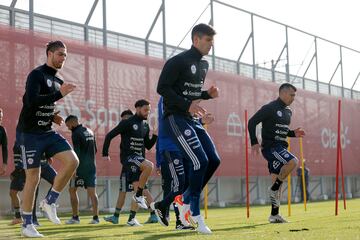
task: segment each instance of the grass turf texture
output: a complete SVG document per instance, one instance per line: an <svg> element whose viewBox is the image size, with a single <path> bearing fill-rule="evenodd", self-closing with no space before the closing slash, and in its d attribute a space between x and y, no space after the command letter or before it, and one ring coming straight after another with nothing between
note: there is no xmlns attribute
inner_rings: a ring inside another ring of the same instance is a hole
<svg viewBox="0 0 360 240"><path fill-rule="evenodd" d="M159 224L147 224L142 227L130 227L125 224L128 217L127 213L120 214L120 222L117 226L106 222L102 219L105 214L101 214L101 223L97 225L90 225L87 223L91 220L91 216L81 216L81 224L73 225L54 225L44 218L39 219L41 227L38 227L39 232L45 235L45 239L76 239L80 240L93 239L144 239L148 240L157 239L220 239L224 240L237 239L315 239L317 240L324 239L328 240L333 239L356 239L360 240L360 199L347 200L347 210L343 210L343 201L339 202L339 215L334 217L334 201L320 202L309 202L306 213L302 204L292 204L292 216L287 217L287 205L283 204L281 209L283 216L287 218L290 222L285 224L269 224L267 220L270 210L270 206L255 206L250 208L250 219L246 219L246 208L242 207L234 207L209 209L209 215L206 221L207 225L212 229L213 234L209 236L201 235L195 232L187 231L176 231L174 228L174 221L171 221L169 227L164 227ZM8 226L12 217L0 218L0 239L15 239L20 238L20 226ZM145 222L149 215L147 212L138 213L137 218L141 223ZM69 215L62 215L61 219L63 223L69 218ZM174 220L174 215L171 211L171 219Z"/></svg>

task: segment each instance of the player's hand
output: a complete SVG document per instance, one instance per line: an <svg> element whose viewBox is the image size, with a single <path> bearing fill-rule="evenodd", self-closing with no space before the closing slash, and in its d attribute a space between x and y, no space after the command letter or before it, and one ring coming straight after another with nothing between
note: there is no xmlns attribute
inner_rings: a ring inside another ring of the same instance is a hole
<svg viewBox="0 0 360 240"><path fill-rule="evenodd" d="M251 147L251 150L252 154L257 156L258 155L259 155L261 148L262 147L258 144L254 145Z"/></svg>
<svg viewBox="0 0 360 240"><path fill-rule="evenodd" d="M212 86L207 90L208 94L212 97L210 98L217 98L219 95L219 88L214 86Z"/></svg>
<svg viewBox="0 0 360 240"><path fill-rule="evenodd" d="M64 123L64 119L59 115L60 111L56 111L54 114L53 118L53 122L60 126Z"/></svg>
<svg viewBox="0 0 360 240"><path fill-rule="evenodd" d="M156 167L156 173L159 177L161 174L161 167Z"/></svg>
<svg viewBox="0 0 360 240"><path fill-rule="evenodd" d="M202 117L205 113L206 115L206 110L200 106L199 105L201 101L200 99L198 100L196 100L192 101L191 105L190 106L188 112L192 114L192 115L198 117Z"/></svg>
<svg viewBox="0 0 360 240"><path fill-rule="evenodd" d="M60 88L60 91L63 97L64 97L68 94L72 92L76 87L76 85L75 84L67 83L63 83Z"/></svg>
<svg viewBox="0 0 360 240"><path fill-rule="evenodd" d="M7 164L3 164L0 169L0 176L4 176L6 173L7 168Z"/></svg>
<svg viewBox="0 0 360 240"><path fill-rule="evenodd" d="M305 136L305 131L301 128L296 128L294 131L296 137L301 137Z"/></svg>
<svg viewBox="0 0 360 240"><path fill-rule="evenodd" d="M210 124L215 120L214 116L210 113L206 113L201 119L201 123L205 125L209 125Z"/></svg>
<svg viewBox="0 0 360 240"><path fill-rule="evenodd" d="M103 160L108 161L110 162L111 160L110 156L103 156Z"/></svg>

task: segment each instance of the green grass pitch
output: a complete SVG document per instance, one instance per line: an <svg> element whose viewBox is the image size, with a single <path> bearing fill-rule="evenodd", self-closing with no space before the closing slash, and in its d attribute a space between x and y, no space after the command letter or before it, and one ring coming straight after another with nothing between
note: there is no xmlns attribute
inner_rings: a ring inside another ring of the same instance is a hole
<svg viewBox="0 0 360 240"><path fill-rule="evenodd" d="M75 225L54 225L44 218L39 219L42 226L38 228L39 232L45 235L45 239L70 239L79 240L102 239L143 239L147 240L164 239L218 239L222 240L241 239L259 239L263 240L274 239L302 239L307 240L312 239L317 240L324 239L328 240L333 239L345 240L343 239L360 240L360 199L347 200L347 210L343 210L343 202L339 200L339 215L335 217L334 212L335 205L334 201L320 202L309 202L305 213L303 204L293 204L291 208L292 215L288 217L288 210L287 205L283 204L281 208L282 215L288 219L291 223L281 224L269 224L267 220L269 213L269 206L253 206L250 210L250 218L246 219L246 207L213 208L209 209L207 223L214 233L209 236L201 235L195 232L187 231L178 231L174 230L174 221L171 222L169 227L164 227L159 224L148 224L141 227L130 227L126 226L126 222L128 214L123 212L120 218L120 223L116 225L104 222L102 218L106 214L101 214L101 223L98 225L88 225L91 218L89 214L81 216L81 224ZM0 218L0 239L16 239L20 238L20 226L9 226L11 216ZM142 212L137 215L139 222L145 222L148 216L147 212ZM68 219L69 215L61 215L62 222ZM171 218L174 219L174 215L171 211Z"/></svg>

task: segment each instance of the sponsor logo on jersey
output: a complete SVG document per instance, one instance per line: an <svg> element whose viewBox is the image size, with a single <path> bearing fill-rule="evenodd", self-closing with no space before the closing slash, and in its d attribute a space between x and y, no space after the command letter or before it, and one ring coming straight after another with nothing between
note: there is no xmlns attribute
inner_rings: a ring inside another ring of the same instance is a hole
<svg viewBox="0 0 360 240"><path fill-rule="evenodd" d="M175 165L178 165L179 163L179 159L176 159L173 161Z"/></svg>

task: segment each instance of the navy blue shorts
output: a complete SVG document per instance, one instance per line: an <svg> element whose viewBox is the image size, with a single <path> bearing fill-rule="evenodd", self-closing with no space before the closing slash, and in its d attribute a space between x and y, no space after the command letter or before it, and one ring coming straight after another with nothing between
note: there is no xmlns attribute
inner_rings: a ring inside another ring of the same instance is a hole
<svg viewBox="0 0 360 240"><path fill-rule="evenodd" d="M49 132L38 134L33 134L21 132L17 132L16 141L20 147L21 151L21 156L23 164L24 169L36 168L40 167L40 162L44 152L47 157L51 157L58 153L70 150L72 150L71 146L66 139L56 132Z"/></svg>
<svg viewBox="0 0 360 240"><path fill-rule="evenodd" d="M77 175L76 177L71 179L70 182L70 187L83 187L86 189L89 187L95 188L97 182L96 177L96 173L77 173Z"/></svg>
<svg viewBox="0 0 360 240"><path fill-rule="evenodd" d="M22 169L17 168L11 173L10 177L11 179L10 188L11 190L20 191L22 191L24 187L26 178L25 171L26 170ZM41 167L41 178L45 180L50 184L53 185L55 177L56 177L57 173L55 169L54 169L51 165L47 164Z"/></svg>
<svg viewBox="0 0 360 240"><path fill-rule="evenodd" d="M139 178L141 174L140 166L143 161L145 161L145 158L141 156L136 155L132 155L128 157L127 156L124 167L128 175L128 183L132 184L133 183L139 181Z"/></svg>
<svg viewBox="0 0 360 240"><path fill-rule="evenodd" d="M268 166L269 172L275 174L279 174L282 167L282 166L286 164L291 160L295 158L296 160L296 157L290 152L285 148L279 145L269 148L264 149L263 148L262 153L264 157L268 162Z"/></svg>

